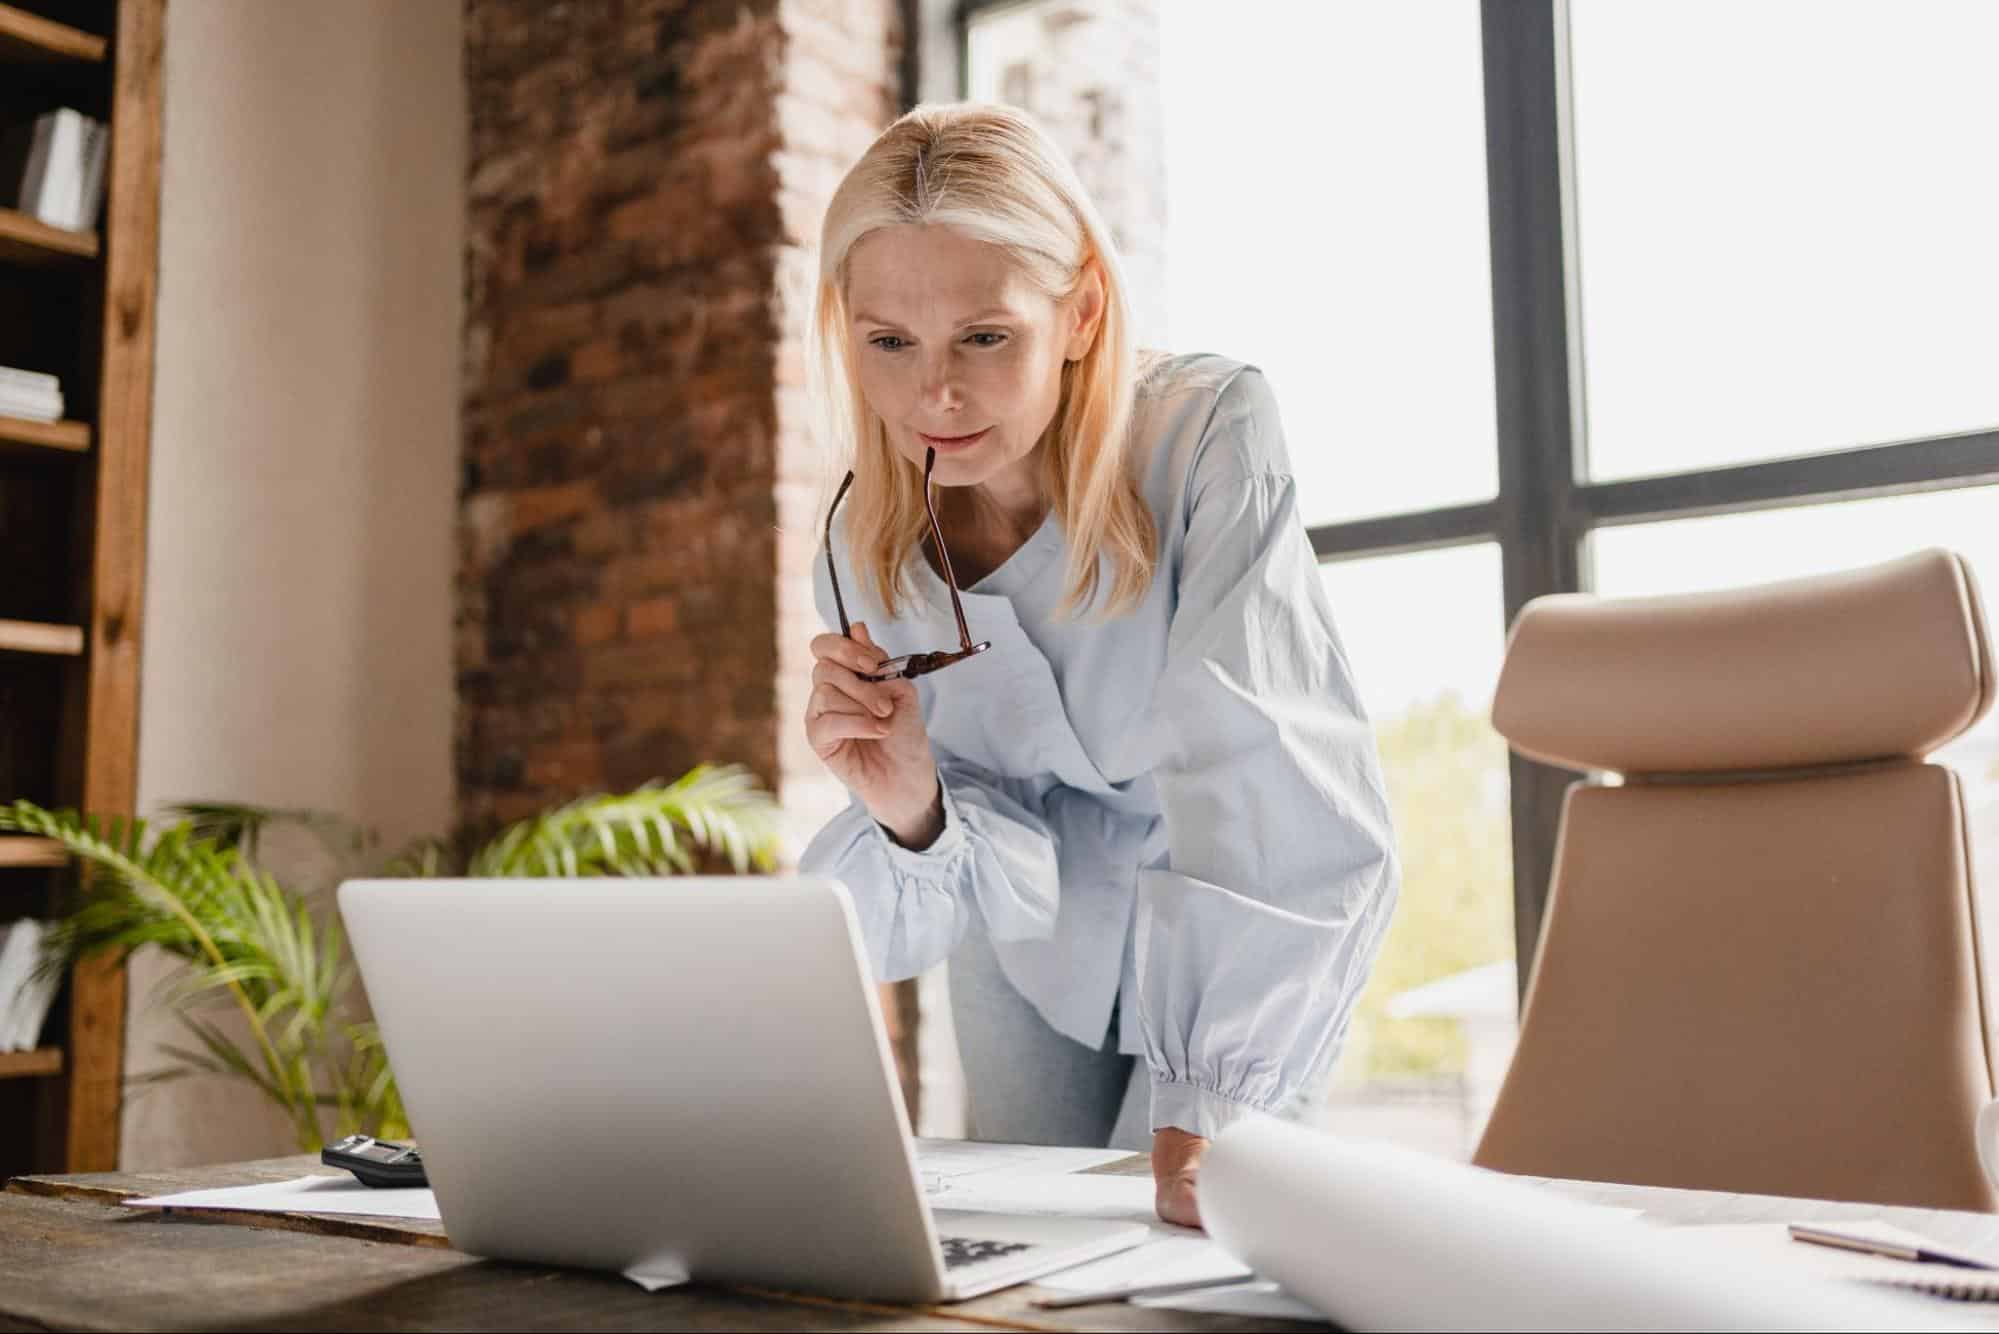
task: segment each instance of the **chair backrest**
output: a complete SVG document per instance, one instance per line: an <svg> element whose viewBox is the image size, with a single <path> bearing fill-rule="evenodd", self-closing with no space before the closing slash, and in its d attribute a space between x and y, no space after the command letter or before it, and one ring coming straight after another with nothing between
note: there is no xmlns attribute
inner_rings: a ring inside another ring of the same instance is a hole
<svg viewBox="0 0 1999 1334"><path fill-rule="evenodd" d="M1494 702L1494 725L1524 756L1624 776L1621 785L1578 783L1567 793L1539 951L1529 984L1518 1047L1473 1161L1504 1172L1981 1210L1995 1206L1973 1140L1976 1111L1994 1093L1994 1035L1986 1004L1964 801L1956 774L1923 758L1976 723L1993 703L1995 671L1975 583L1961 556L1934 549L1864 569L1715 593L1618 600L1569 595L1537 599L1516 618Z"/></svg>

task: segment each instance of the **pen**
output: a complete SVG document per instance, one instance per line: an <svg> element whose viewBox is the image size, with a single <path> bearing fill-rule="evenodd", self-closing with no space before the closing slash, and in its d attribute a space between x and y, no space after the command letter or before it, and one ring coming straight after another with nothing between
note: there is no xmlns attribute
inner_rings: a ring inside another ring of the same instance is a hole
<svg viewBox="0 0 1999 1334"><path fill-rule="evenodd" d="M1996 1267L1988 1262L1963 1255L1922 1247L1875 1239L1867 1236L1793 1224L1788 1229L1792 1240L1912 1262L1934 1263L1979 1270L1991 1270Z"/></svg>
<svg viewBox="0 0 1999 1334"><path fill-rule="evenodd" d="M1056 1297L1036 1299L1032 1304L1043 1309L1063 1309L1092 1304L1121 1301L1134 1297L1160 1296L1214 1288L1234 1286L1255 1281L1253 1273L1167 1283L1120 1287Z"/></svg>

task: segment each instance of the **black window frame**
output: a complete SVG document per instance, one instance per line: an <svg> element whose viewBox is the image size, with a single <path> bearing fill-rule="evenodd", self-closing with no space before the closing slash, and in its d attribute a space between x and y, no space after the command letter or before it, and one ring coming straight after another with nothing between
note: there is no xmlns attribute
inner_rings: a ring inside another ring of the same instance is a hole
<svg viewBox="0 0 1999 1334"><path fill-rule="evenodd" d="M1999 427L1682 472L1607 481L1589 481L1581 384L1579 324L1568 0L1480 0L1499 490L1490 500L1341 521L1308 530L1321 563L1497 542L1501 553L1504 623L1510 627L1523 605L1541 595L1593 591L1587 538L1600 528L1999 484ZM1564 795L1584 774L1523 759L1509 750L1514 914L1518 974L1523 994L1538 947ZM966 98L971 24L981 15L1045 0L904 0L903 106Z"/></svg>

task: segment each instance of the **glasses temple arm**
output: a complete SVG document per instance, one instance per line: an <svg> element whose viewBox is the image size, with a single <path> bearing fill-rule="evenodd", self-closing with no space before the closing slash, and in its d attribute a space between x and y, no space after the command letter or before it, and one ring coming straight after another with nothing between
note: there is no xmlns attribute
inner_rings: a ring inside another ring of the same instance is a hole
<svg viewBox="0 0 1999 1334"><path fill-rule="evenodd" d="M830 584L840 622L842 637L851 637L851 630L837 578L832 547L832 531L834 515L854 479L854 473L850 470L844 478L828 511L825 530L825 552Z"/></svg>
<svg viewBox="0 0 1999 1334"><path fill-rule="evenodd" d="M932 497L931 477L936 451L932 447L927 449L924 476L924 497L934 542L945 578L961 639L961 648L967 650L973 646L951 563L942 536Z"/></svg>

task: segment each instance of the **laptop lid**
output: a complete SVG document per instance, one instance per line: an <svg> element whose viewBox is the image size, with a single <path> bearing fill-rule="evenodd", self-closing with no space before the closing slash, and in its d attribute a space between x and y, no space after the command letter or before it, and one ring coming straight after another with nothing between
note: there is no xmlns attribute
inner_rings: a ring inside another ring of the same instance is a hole
<svg viewBox="0 0 1999 1334"><path fill-rule="evenodd" d="M744 877L659 879L350 881L339 888L339 905L452 1243L465 1251L500 1258L911 1300L941 1296L939 1261L887 1040L845 889L827 878Z"/></svg>

